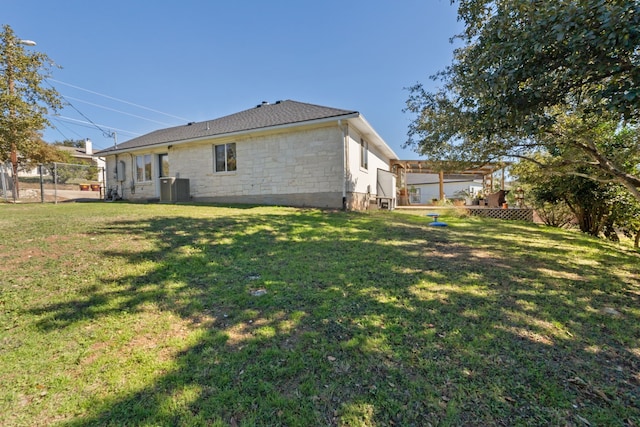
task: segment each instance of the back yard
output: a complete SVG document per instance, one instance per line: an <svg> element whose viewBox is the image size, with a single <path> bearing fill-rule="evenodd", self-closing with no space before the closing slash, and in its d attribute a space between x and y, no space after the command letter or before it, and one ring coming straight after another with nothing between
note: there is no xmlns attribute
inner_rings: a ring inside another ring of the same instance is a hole
<svg viewBox="0 0 640 427"><path fill-rule="evenodd" d="M62 425L367 426L490 425L640 425L640 254L624 247L570 232L527 223L447 216L448 228L429 227L430 218L400 213L351 213L267 207L223 207L92 203L52 205L0 205L0 426Z"/></svg>

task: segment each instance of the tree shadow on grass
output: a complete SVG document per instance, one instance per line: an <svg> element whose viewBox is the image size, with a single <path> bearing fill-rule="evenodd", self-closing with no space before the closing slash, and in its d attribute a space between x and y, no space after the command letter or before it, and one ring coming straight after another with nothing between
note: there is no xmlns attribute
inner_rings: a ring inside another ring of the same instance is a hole
<svg viewBox="0 0 640 427"><path fill-rule="evenodd" d="M447 229L432 229L424 218L301 211L287 215L253 215L249 212L218 218L159 217L141 221L115 221L100 230L118 240L127 235L139 238L139 246L105 249L103 255L118 265L141 268L111 271L83 298L46 305L33 311L42 318L38 326L45 331L68 327L88 318L97 321L123 313L144 313L150 309L176 316L196 338L170 357L169 367L154 373L134 392L124 395L113 394L89 399L87 414L66 425L404 425L451 424L458 425L573 424L584 418L598 424L616 420L640 423L638 281L630 261L639 261L632 255L572 264L572 251L583 246L553 234L543 246L536 241L515 243L503 240L506 234L523 235L520 223L496 226L496 231L479 237L477 231L454 223ZM601 311L607 307L615 308L619 316Z"/></svg>

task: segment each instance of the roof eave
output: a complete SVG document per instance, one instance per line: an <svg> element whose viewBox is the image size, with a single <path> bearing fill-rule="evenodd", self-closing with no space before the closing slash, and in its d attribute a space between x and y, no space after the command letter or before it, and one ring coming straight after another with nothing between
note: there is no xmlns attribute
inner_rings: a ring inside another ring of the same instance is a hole
<svg viewBox="0 0 640 427"><path fill-rule="evenodd" d="M193 138L178 140L172 140L146 145L135 147L119 149L110 149L98 151L94 155L104 156L121 154L150 148L183 144L230 137L248 135L259 132L276 131L303 126L327 123L335 122L339 120L346 120L361 117L358 112L351 112L351 113L319 119L290 123L272 126L249 129L239 131L216 134Z"/></svg>
<svg viewBox="0 0 640 427"><path fill-rule="evenodd" d="M387 156L391 160L399 160L398 156L368 122L362 115L358 114L354 121L352 120L357 128L366 136L368 137L370 143L374 140L375 145L381 149L383 155Z"/></svg>

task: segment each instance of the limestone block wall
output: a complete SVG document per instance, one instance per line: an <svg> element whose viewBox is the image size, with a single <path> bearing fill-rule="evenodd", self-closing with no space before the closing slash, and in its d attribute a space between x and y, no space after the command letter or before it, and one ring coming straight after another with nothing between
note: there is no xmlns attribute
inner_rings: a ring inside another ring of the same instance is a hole
<svg viewBox="0 0 640 427"><path fill-rule="evenodd" d="M117 187L120 195L129 200L141 200L158 199L160 195L159 168L159 154L168 154L169 176L188 179L191 200L205 202L262 204L343 208L344 171L345 159L347 168L346 203L348 209L367 209L370 200L375 200L378 168L388 170L388 163L372 144L368 145L368 168L360 166L360 134L352 127L340 127L334 122L318 127L300 127L233 137L215 138L187 143L174 144L140 149L136 152L107 156L107 188ZM217 145L235 143L237 167L235 171L214 172L214 147ZM135 182L135 155L152 155L152 182ZM123 182L116 180L115 167L120 159L126 162L126 178ZM343 129L347 129L347 149L345 154Z"/></svg>
<svg viewBox="0 0 640 427"><path fill-rule="evenodd" d="M218 139L173 147L169 152L170 169L173 176L190 179L190 194L194 201L209 201L280 204L338 207L342 207L343 151L341 131L335 125L320 128L283 132L251 137ZM229 172L214 172L214 145L236 143L237 170Z"/></svg>

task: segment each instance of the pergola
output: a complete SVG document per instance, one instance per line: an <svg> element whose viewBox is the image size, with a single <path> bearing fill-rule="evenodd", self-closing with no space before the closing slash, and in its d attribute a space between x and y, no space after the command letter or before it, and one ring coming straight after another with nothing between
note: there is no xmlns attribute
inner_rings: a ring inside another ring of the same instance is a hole
<svg viewBox="0 0 640 427"><path fill-rule="evenodd" d="M484 190L493 189L493 182L495 171L501 171L501 190L504 190L504 170L510 164L506 162L492 163L488 163L481 165L471 165L465 162L443 161L415 160L391 160L390 165L390 169L398 178L400 188L405 190L404 194L407 194L407 186L406 173L426 173L439 175L439 200L445 199L444 184L444 174L470 175L482 177Z"/></svg>

